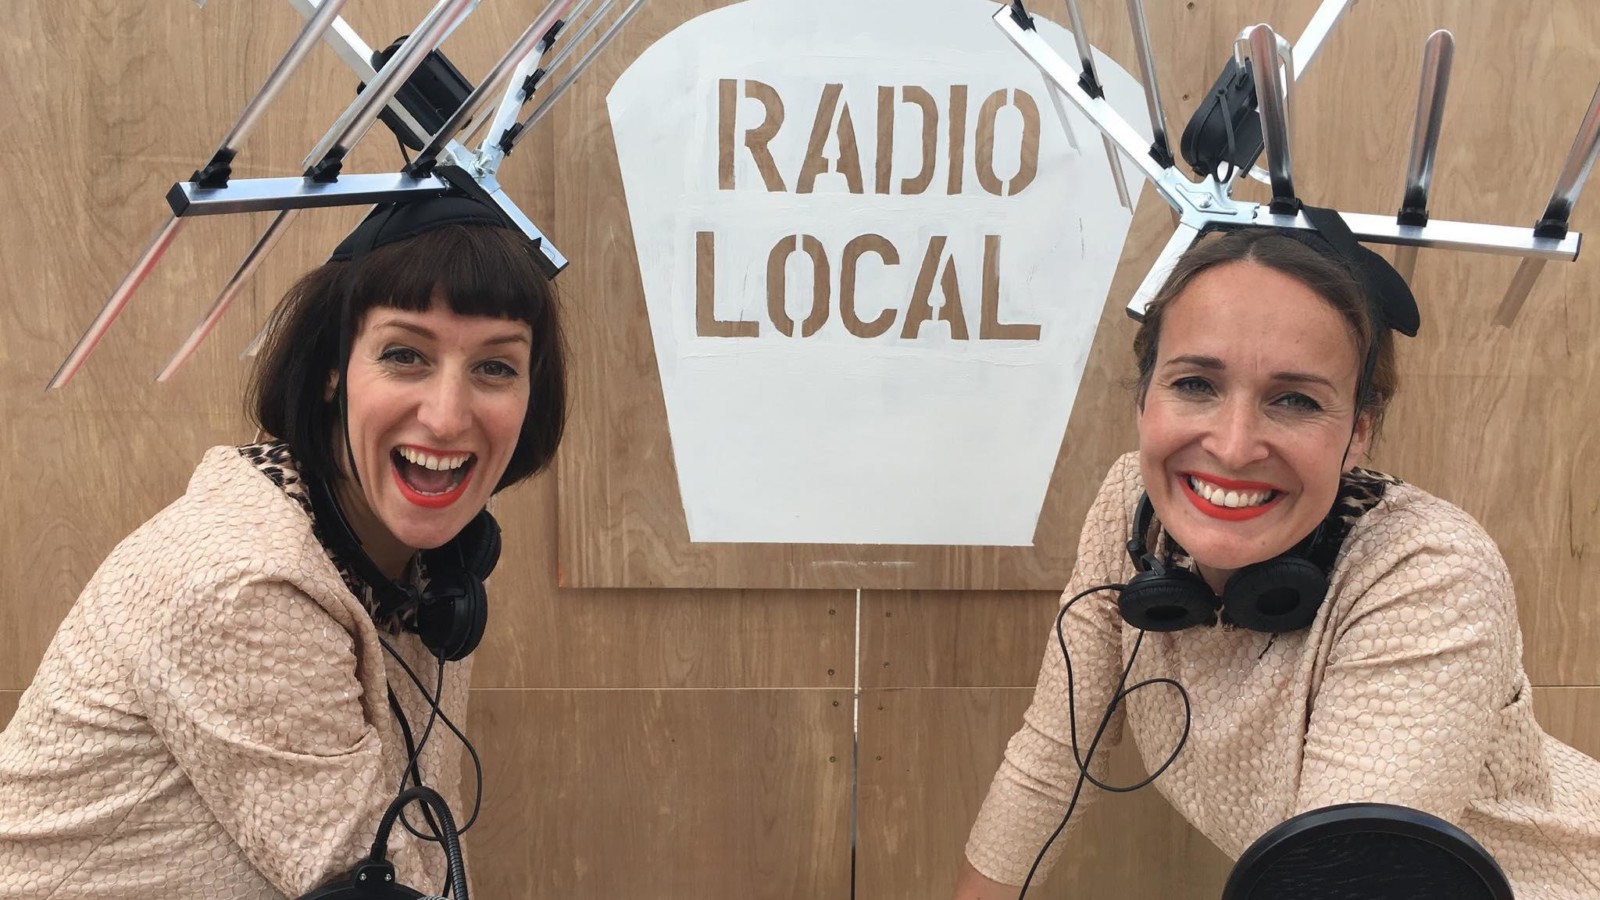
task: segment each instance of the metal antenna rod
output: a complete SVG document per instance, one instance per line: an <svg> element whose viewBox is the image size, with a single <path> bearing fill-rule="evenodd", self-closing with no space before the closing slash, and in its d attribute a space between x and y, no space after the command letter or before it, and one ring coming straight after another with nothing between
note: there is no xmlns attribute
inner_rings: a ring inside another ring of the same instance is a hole
<svg viewBox="0 0 1600 900"><path fill-rule="evenodd" d="M420 153L409 169L414 172L426 172L434 165L439 154L456 135L458 131L482 109L492 96L503 91L522 60L530 55L552 26L572 5L575 0L552 0L524 31L484 78L440 128Z"/></svg>
<svg viewBox="0 0 1600 900"><path fill-rule="evenodd" d="M187 362L224 316L246 284L298 214L299 209L282 209L247 253L209 309L157 376L157 382L168 382ZM391 81L384 80L397 62L413 71L422 58L437 45L467 11L464 7L452 21L438 14L448 6L442 1L418 28L432 44L419 53L413 49L413 41L409 40L369 84L369 89L361 95L374 94L370 109L351 121L357 125L360 116L371 114L363 129L368 126L389 98L382 98L380 92L388 83L396 85L389 94L396 93L410 72L403 77L387 76ZM339 162L349 145L337 141L334 146L337 152L329 171L337 175ZM327 0L317 10L314 20L329 13L328 7L341 5L345 0ZM415 62L408 63L399 59L409 52L415 53ZM351 143L359 139L360 133L348 128L343 133L352 134ZM475 6L478 0L467 0L467 5ZM329 15L329 23L336 17Z"/></svg>
<svg viewBox="0 0 1600 900"><path fill-rule="evenodd" d="M1291 94L1325 43L1331 32L1357 0L1323 0L1297 41L1293 45L1291 51L1283 56L1289 63L1292 73L1285 86L1286 92ZM1256 181L1271 184L1270 173L1258 166L1252 166L1245 174ZM1280 48L1285 40L1280 37Z"/></svg>
<svg viewBox="0 0 1600 900"><path fill-rule="evenodd" d="M604 0L595 11L572 36L551 61L547 70L552 72L560 68L594 30L615 5L616 0Z"/></svg>
<svg viewBox="0 0 1600 900"><path fill-rule="evenodd" d="M1558 179L1541 221L1534 227L1541 237L1559 237L1564 234L1574 206L1596 160L1596 151L1600 143L1600 88L1597 88ZM1562 234L1545 234L1544 231L1557 231Z"/></svg>
<svg viewBox="0 0 1600 900"><path fill-rule="evenodd" d="M1245 42L1248 47L1272 186L1274 212L1295 200L1292 171L1287 102L1284 92L1284 82L1279 67L1279 56L1283 51L1277 36L1268 25L1260 24L1245 29L1236 43Z"/></svg>
<svg viewBox="0 0 1600 900"><path fill-rule="evenodd" d="M476 120L461 136L462 142L476 137L481 124L488 123L476 152L478 169L492 176L501 161L502 153L499 149L499 140L517 121L517 116L549 72L546 62L562 34L568 34L573 24L583 18L593 0L577 0L561 19L556 19L534 50L519 62L507 88L494 112L488 119Z"/></svg>
<svg viewBox="0 0 1600 900"><path fill-rule="evenodd" d="M46 392L65 386L78 371L112 324L126 306L131 297L169 247L185 220L173 214L152 238L143 254L106 302L97 316L83 334L47 384Z"/></svg>
<svg viewBox="0 0 1600 900"><path fill-rule="evenodd" d="M1139 60L1153 136L1151 154L1164 169L1173 166L1173 158L1170 151L1165 114L1142 0L1126 0L1132 26L1136 52Z"/></svg>
<svg viewBox="0 0 1600 900"><path fill-rule="evenodd" d="M631 18L644 4L646 0L633 0L630 4L577 63L572 71L554 88L552 92L524 121L521 128L512 142L513 146L525 136L530 128L554 105L594 59L612 41Z"/></svg>
<svg viewBox="0 0 1600 900"><path fill-rule="evenodd" d="M343 157L371 126L379 112L400 89L422 60L442 42L445 34L463 17L474 0L440 0L378 74L374 81L356 98L302 163L302 168L308 177L325 180L336 178Z"/></svg>
<svg viewBox="0 0 1600 900"><path fill-rule="evenodd" d="M1090 96L1103 96L1103 86L1100 84L1092 56L1092 45L1087 36L1086 29L1077 0L1065 0L1075 44L1079 55L1082 72L1079 83Z"/></svg>
<svg viewBox="0 0 1600 900"><path fill-rule="evenodd" d="M1583 186L1595 162L1600 145L1600 89L1596 90L1541 220L1535 225L1534 232L1538 238L1559 239L1566 237L1568 221ZM1513 323L1543 267L1545 261L1528 258L1521 263L1494 317L1494 324L1508 327Z"/></svg>
<svg viewBox="0 0 1600 900"><path fill-rule="evenodd" d="M561 32L585 13L592 0L579 0L568 12L567 16L557 21L541 41L536 50L519 64L509 87L503 96L495 113L490 119L486 130L476 152L479 170L491 174L495 173L504 154L499 144L508 129L515 125L522 106L531 98L546 70L543 65Z"/></svg>
<svg viewBox="0 0 1600 900"><path fill-rule="evenodd" d="M338 19L326 39L337 55L361 81L370 85L376 82L378 75L371 62L373 50L344 20ZM263 257L254 249L245 256L245 262L236 273L237 283L229 281L235 292L251 277ZM391 98L386 108L393 114L414 134L423 135L428 134L403 106ZM274 316L265 323L240 355L241 359L256 355L275 322ZM274 231L280 234L295 217L277 217L258 240L258 246L275 240ZM303 15L313 15L323 0L289 0ZM465 149L452 144L451 152L459 158L471 156ZM467 11L476 8L479 0L472 0Z"/></svg>
<svg viewBox="0 0 1600 900"><path fill-rule="evenodd" d="M202 343L211 333L264 259L269 254L300 210L286 209L280 212L245 256L208 311L165 365L156 378L157 383L166 383L189 361Z"/></svg>
<svg viewBox="0 0 1600 900"><path fill-rule="evenodd" d="M1324 0L1307 25L1293 49L1294 66L1292 77L1296 82L1302 77L1332 30L1351 6L1355 5L1358 0Z"/></svg>
<svg viewBox="0 0 1600 900"><path fill-rule="evenodd" d="M325 40L338 58L365 84L370 84L378 75L372 63L373 51L343 18L336 18ZM390 114L398 119L412 134L420 136L428 133L401 103L391 98L387 108ZM289 0L290 5L304 17L309 18L315 14L325 0Z"/></svg>
<svg viewBox="0 0 1600 900"><path fill-rule="evenodd" d="M600 6L583 23L545 68L547 75L560 69L577 49L598 26L618 0L603 0Z"/></svg>
<svg viewBox="0 0 1600 900"><path fill-rule="evenodd" d="M205 324L213 316L219 317L226 312L244 286L255 273L271 248L297 217L298 210L282 210L259 237L214 302L212 310L195 329L205 329L204 338L214 326ZM372 65L373 50L344 20L336 18L326 40L335 53L363 84L373 84L379 73ZM427 133L403 105L391 98L386 108L414 134L422 135ZM312 17L331 0L289 0L303 16ZM187 360L179 350L161 374L169 380ZM271 322L253 338L241 357L256 355Z"/></svg>
<svg viewBox="0 0 1600 900"><path fill-rule="evenodd" d="M1091 98L1078 83L1078 72L1011 6L1000 6L991 21L1102 134L1113 140L1132 169L1146 178L1159 197L1181 213L1182 225L1162 253L1162 259L1176 259L1197 234L1208 229L1259 226L1315 231L1310 221L1289 202L1267 207L1253 203L1234 202L1214 179L1192 184L1174 168L1161 168L1143 151L1146 141L1104 98ZM1574 232L1555 238L1556 229L1546 229L1547 238L1532 229L1435 219L1421 227L1397 225L1393 216L1378 216L1365 213L1339 213L1361 243L1386 243L1570 261L1578 256L1579 235ZM1277 75L1276 55L1293 70L1294 50L1268 31L1256 58L1267 60ZM1158 263L1128 304L1129 313L1139 318L1166 269ZM1287 129L1281 94L1258 88L1259 96L1273 102L1270 117ZM1243 59L1236 41L1234 54ZM1274 42L1284 50L1274 51Z"/></svg>
<svg viewBox="0 0 1600 900"><path fill-rule="evenodd" d="M523 105L533 96L531 92L516 104L504 103L483 143L483 149L479 153L479 168L492 174L515 145L531 119L518 123L515 117ZM572 33L548 65L543 67L531 88L535 92L545 76L559 69L571 54L595 28L617 0L604 0L596 11L586 19L576 32ZM587 6L590 0L582 0L581 6Z"/></svg>
<svg viewBox="0 0 1600 900"><path fill-rule="evenodd" d="M267 107L316 44L338 18L339 11L347 0L327 0L305 24L256 94L250 100L234 125L220 141L209 162L194 174L191 180L206 186L224 186L231 174L230 164L236 153L238 146L254 128Z"/></svg>
<svg viewBox="0 0 1600 900"><path fill-rule="evenodd" d="M1452 66L1454 45L1453 37L1448 30L1437 30L1426 40L1425 51L1409 160L1406 172L1402 205L1396 221L1401 225L1426 226L1428 219L1428 205L1435 158L1437 153L1442 119ZM1413 246L1401 246L1395 250L1394 267L1408 283L1413 277L1419 248Z"/></svg>
<svg viewBox="0 0 1600 900"><path fill-rule="evenodd" d="M1102 97L1104 92L1092 59L1093 51L1077 0L1066 0L1069 19L1082 69L1079 84L1091 97ZM1116 146L1110 138L1102 134L1102 139L1119 202L1124 208L1132 210L1133 204ZM1061 105L1060 94L1046 78L1046 84L1050 87L1053 102L1064 120L1065 112Z"/></svg>
<svg viewBox="0 0 1600 900"><path fill-rule="evenodd" d="M211 187L226 184L237 148L254 128L267 107L333 22L346 0L329 0L306 23L233 125L220 141L209 162L194 174L194 181ZM126 306L135 292L169 247L181 227L181 219L173 214L158 230L137 262L114 291L48 383L46 390L58 389L70 381Z"/></svg>

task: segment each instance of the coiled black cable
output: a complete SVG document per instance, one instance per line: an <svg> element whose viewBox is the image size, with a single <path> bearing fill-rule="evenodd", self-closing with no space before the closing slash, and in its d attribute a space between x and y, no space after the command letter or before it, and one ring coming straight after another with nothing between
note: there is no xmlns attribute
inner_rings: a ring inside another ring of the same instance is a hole
<svg viewBox="0 0 1600 900"><path fill-rule="evenodd" d="M1108 792L1121 793L1137 790L1151 783L1175 762L1190 733L1192 722L1192 705L1187 692L1176 680L1164 677L1148 679L1124 688L1136 660L1146 632L1141 629L1109 703L1099 722L1086 754L1080 752L1076 724L1074 674L1063 630L1063 619L1073 605L1089 595L1100 591L1125 589L1126 585L1115 583L1092 586L1077 594L1064 603L1055 620L1055 632L1065 665L1068 685L1069 730L1074 762L1080 772L1065 813L1061 821L1038 852L1018 895L1018 900L1023 900L1038 868L1049 849L1064 830L1079 800L1085 781ZM1122 786L1106 784L1089 774L1089 766L1115 711L1125 698L1138 689L1157 684L1169 684L1177 690L1183 702L1185 713L1183 730L1175 747L1165 761L1144 779L1132 785Z"/></svg>
<svg viewBox="0 0 1600 900"><path fill-rule="evenodd" d="M423 785L416 785L401 792L390 805L381 819L369 857L371 863L380 863L386 860L388 838L396 819L402 815L405 806L413 802L420 802L438 818L441 831L440 839L446 858L451 895L457 900L469 900L464 861L459 841L459 835L448 805L438 793Z"/></svg>

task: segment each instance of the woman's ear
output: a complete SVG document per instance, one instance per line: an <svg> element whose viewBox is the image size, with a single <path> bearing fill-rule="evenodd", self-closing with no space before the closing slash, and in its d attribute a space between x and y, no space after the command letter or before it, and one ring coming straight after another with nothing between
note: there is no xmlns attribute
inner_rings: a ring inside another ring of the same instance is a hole
<svg viewBox="0 0 1600 900"><path fill-rule="evenodd" d="M1364 411L1358 415L1354 431L1342 465L1341 472L1348 472L1365 459L1371 440L1376 421L1376 412Z"/></svg>
<svg viewBox="0 0 1600 900"><path fill-rule="evenodd" d="M339 374L337 370L330 370L324 393L324 402L332 402L336 393L339 382Z"/></svg>

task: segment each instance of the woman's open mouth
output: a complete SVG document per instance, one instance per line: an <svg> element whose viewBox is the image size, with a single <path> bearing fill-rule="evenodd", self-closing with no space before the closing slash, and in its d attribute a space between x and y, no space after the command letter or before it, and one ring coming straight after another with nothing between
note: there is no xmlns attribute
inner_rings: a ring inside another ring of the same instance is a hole
<svg viewBox="0 0 1600 900"><path fill-rule="evenodd" d="M391 466L395 481L402 495L413 504L427 508L440 508L450 505L464 493L475 468L476 456L471 453L448 453L401 445L391 451Z"/></svg>
<svg viewBox="0 0 1600 900"><path fill-rule="evenodd" d="M1285 494L1265 484L1230 481L1222 483L1188 473L1182 473L1178 477L1181 490L1196 508L1207 516L1227 521L1243 521L1259 516L1273 508Z"/></svg>

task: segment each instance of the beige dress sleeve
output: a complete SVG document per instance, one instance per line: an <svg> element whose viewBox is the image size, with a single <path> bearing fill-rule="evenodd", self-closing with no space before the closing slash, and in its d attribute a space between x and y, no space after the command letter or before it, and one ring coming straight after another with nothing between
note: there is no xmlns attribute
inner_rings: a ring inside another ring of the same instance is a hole
<svg viewBox="0 0 1600 900"><path fill-rule="evenodd" d="M184 495L124 539L99 567L62 623L0 742L0 898L11 900L163 900L174 897L274 900L297 897L352 868L370 849L379 818L398 790L408 754L388 699L390 685L413 730L425 729L430 705L381 647L379 631L318 541L306 510L237 447L208 451ZM439 848L396 828L388 850L401 882L430 893L443 886L444 860ZM460 801L461 744L437 725L418 763L426 782L444 794L459 818L467 814ZM434 695L439 670L415 634L383 635ZM461 726L470 671L465 661L445 667L441 707Z"/></svg>
<svg viewBox="0 0 1600 900"><path fill-rule="evenodd" d="M1073 722L1067 710L1068 669L1053 627L1047 641L1035 693L1020 730L1013 736L969 836L965 852L970 863L985 876L1001 883L1021 885L1038 853L1067 810L1080 774L1073 750ZM1086 758L1121 674L1122 621L1117 611L1115 590L1088 595L1067 611L1061 627L1070 654L1077 746ZM1077 562L1061 603L1091 586L1126 580L1133 572L1125 548L1132 510L1139 493L1137 457L1130 453L1113 464L1087 516L1080 537ZM1121 742L1125 715L1120 705L1109 720L1090 764L1091 774L1100 781L1107 780L1110 748ZM1100 789L1084 782L1068 831ZM1068 833L1062 833L1040 867L1047 873L1060 855Z"/></svg>
<svg viewBox="0 0 1600 900"><path fill-rule="evenodd" d="M212 813L267 880L290 897L304 893L361 854L373 836L371 808L393 792L380 778L380 740L368 723L378 713L361 709L362 690L352 667L337 665L354 659L351 635L331 624L323 610L290 585L253 575L218 583L170 604L136 673L136 689L149 714L149 720Z"/></svg>
<svg viewBox="0 0 1600 900"><path fill-rule="evenodd" d="M220 554L210 567L197 567L151 617L149 638L131 667L133 686L150 725L192 785L196 795L254 867L277 891L294 898L351 869L370 849L381 814L396 795L406 754L386 696L391 679L418 736L427 718L421 694L397 672L390 674L376 628L353 597L306 586L302 567L323 553L308 527L277 532L276 558L297 561L281 569L257 553ZM397 825L390 838L390 856L404 882L428 893L440 889L444 876L443 856L437 844L425 844ZM441 724L430 738L422 768L459 814L457 746ZM436 673L412 652L411 663L431 693ZM402 654L419 649L412 635L387 637ZM446 677L452 689L465 679L458 663ZM461 690L446 690L446 702L460 698ZM410 818L420 826L422 818L413 806Z"/></svg>
<svg viewBox="0 0 1600 900"><path fill-rule="evenodd" d="M1509 698L1526 702L1529 689L1520 665L1521 645L1513 586L1499 552L1485 533L1460 512L1446 507L1448 515L1428 521L1409 509L1380 519L1350 542L1347 553L1384 561L1349 573L1353 583L1335 586L1337 593L1357 599L1336 609L1331 646L1321 671L1313 674L1310 711L1295 812L1341 803L1375 800L1424 810L1452 822L1459 821L1472 799L1495 796L1486 766Z"/></svg>

